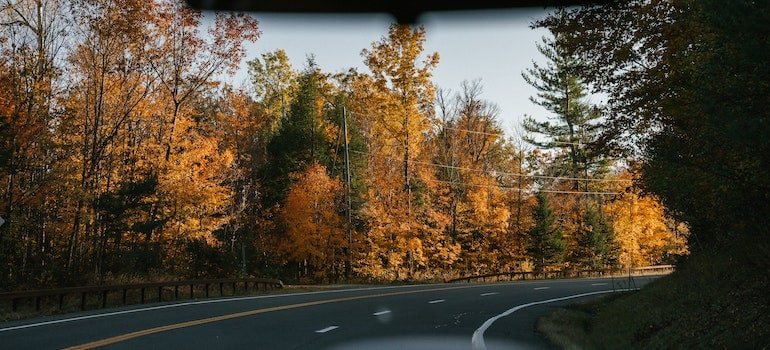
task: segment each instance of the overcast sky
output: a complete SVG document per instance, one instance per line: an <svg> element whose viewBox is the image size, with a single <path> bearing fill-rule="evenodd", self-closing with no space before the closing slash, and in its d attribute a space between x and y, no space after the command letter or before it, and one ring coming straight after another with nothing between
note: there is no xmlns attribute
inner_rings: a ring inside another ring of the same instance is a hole
<svg viewBox="0 0 770 350"><path fill-rule="evenodd" d="M481 79L484 89L483 97L497 104L501 109L500 122L508 134L518 124L525 114L541 119L547 115L546 111L532 104L528 99L536 91L521 78L521 71L531 66L533 60L543 61L535 45L547 31L530 29L529 24L535 19L543 17L547 12L542 9L527 9L477 13L430 14L423 17L420 24L425 26L427 34L426 51L437 51L440 55L440 62L434 73L434 82L442 89L458 90L462 80ZM248 49L247 60L282 47L286 51L296 69L304 67L307 54L314 54L320 68L328 72L338 72L354 66L361 71L367 71L360 54L362 49L370 47L372 42L379 40L387 33L391 18L383 15L355 16L328 16L276 15L254 14L260 23L262 37ZM245 63L243 69L229 82L237 86L241 85L247 78Z"/></svg>

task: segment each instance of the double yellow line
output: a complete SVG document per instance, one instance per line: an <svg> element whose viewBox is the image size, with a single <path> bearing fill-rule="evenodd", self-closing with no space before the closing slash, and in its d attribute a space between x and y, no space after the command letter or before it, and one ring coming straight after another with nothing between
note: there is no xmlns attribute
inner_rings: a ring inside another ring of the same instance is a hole
<svg viewBox="0 0 770 350"><path fill-rule="evenodd" d="M91 349L110 345L132 339L144 336L178 329L249 316L265 313L333 303L365 299L420 293L480 287L480 285L466 285L464 286L446 287L430 289L425 289L366 295L348 297L307 302L259 309L201 319L141 330L95 341L67 348L68 349Z"/></svg>

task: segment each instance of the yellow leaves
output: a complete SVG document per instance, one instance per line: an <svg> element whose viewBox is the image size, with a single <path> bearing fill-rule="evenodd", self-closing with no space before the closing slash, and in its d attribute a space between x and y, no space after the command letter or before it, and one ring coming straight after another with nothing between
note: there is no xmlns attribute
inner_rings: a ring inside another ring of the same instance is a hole
<svg viewBox="0 0 770 350"><path fill-rule="evenodd" d="M159 187L164 202L169 204L165 209L171 221L165 227L166 233L180 239L203 238L212 245L215 241L211 233L230 220L225 213L232 196L232 190L223 184L228 175L233 158L232 152L220 150L217 139L200 135L196 132L192 123L184 119L180 124L184 130L174 149L174 156L165 164L159 180Z"/></svg>
<svg viewBox="0 0 770 350"><path fill-rule="evenodd" d="M608 204L604 210L613 217L613 224L616 238L621 250L619 258L620 262L623 266L645 266L660 263L662 259L671 254L687 254L686 237L678 232L687 231L682 227L677 228L667 218L659 201L653 197L641 197L635 193L626 193L620 198Z"/></svg>
<svg viewBox="0 0 770 350"><path fill-rule="evenodd" d="M338 259L343 258L341 253L334 255L344 246L343 227L343 221L340 215L342 188L340 181L329 177L324 166L315 163L300 173L293 174L294 182L287 195L281 215L288 235L286 243L283 247L283 251L298 261L307 260L316 270L327 274Z"/></svg>

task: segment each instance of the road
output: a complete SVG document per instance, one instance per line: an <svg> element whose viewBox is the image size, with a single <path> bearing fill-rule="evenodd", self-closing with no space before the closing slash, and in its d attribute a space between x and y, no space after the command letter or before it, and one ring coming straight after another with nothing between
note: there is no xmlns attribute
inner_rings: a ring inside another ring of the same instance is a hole
<svg viewBox="0 0 770 350"><path fill-rule="evenodd" d="M0 346L4 349L33 349L90 348L100 346L117 349L172 349L176 347L196 349L385 349L537 349L550 347L545 339L533 329L535 320L552 308L599 295L579 295L613 290L613 282L609 279L566 279L550 280L468 284L442 284L360 288L329 291L202 300L198 301L156 304L55 316L15 322L0 323ZM640 287L650 281L652 277L635 277L635 286ZM516 307L539 301L550 302L512 310ZM550 301L571 296L575 299ZM625 288L615 280L616 288Z"/></svg>

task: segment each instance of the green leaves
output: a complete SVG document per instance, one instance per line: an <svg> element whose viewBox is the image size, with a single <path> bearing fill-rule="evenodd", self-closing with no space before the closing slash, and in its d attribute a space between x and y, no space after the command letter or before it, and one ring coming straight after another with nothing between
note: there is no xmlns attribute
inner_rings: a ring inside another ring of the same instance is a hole
<svg viewBox="0 0 770 350"><path fill-rule="evenodd" d="M566 244L563 236L563 232L561 227L545 193L539 192L537 195L537 203L532 212L535 224L528 232L526 250L528 254L535 266L535 271L543 271L548 265L561 262L564 256Z"/></svg>

